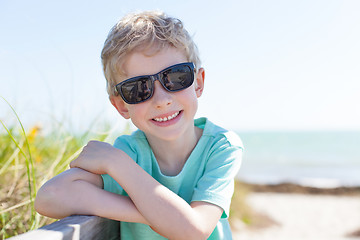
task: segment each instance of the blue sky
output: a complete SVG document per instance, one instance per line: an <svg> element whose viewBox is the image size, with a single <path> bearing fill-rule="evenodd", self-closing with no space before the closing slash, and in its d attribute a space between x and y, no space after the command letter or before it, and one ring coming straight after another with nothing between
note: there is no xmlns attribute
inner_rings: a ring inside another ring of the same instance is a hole
<svg viewBox="0 0 360 240"><path fill-rule="evenodd" d="M182 20L198 46L206 73L205 94L200 98L198 116L206 116L215 123L234 130L360 130L360 13L360 1L349 0L259 1L204 1L169 1L163 0L123 1L107 0L101 1L77 0L50 1L0 0L0 95L9 101L14 107L25 125L30 126L36 123L47 125L51 122L64 122L76 129L83 129L96 120L106 120L112 124L121 126L125 123L108 101L100 59L101 48L110 29L122 16L130 11L160 9ZM0 118L4 121L12 121L10 110L0 98Z"/></svg>

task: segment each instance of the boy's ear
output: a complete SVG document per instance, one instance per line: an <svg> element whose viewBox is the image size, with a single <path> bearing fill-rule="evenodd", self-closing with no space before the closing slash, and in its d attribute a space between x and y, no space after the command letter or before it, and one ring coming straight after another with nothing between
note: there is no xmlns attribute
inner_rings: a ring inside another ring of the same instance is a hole
<svg viewBox="0 0 360 240"><path fill-rule="evenodd" d="M120 114L122 116L126 119L129 119L130 117L128 109L125 102L123 100L120 96L109 96L111 103L116 109Z"/></svg>
<svg viewBox="0 0 360 240"><path fill-rule="evenodd" d="M200 68L197 73L196 75L195 84L195 89L197 97L199 98L202 94L204 88L205 72L204 68Z"/></svg>

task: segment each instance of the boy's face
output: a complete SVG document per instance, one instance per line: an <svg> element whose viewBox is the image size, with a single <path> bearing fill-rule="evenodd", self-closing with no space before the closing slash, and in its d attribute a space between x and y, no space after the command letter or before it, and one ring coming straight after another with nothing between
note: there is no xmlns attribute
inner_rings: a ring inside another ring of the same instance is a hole
<svg viewBox="0 0 360 240"><path fill-rule="evenodd" d="M136 104L129 104L125 103L121 96L113 96L110 98L112 103L122 116L127 119L131 118L134 125L144 132L148 138L160 138L164 140L174 140L194 130L194 117L197 110L197 98L201 96L204 85L204 70L200 69L195 74L194 83L189 87L183 90L176 92L170 92L165 89L159 81L155 81L154 86L155 86L153 96L149 99L143 102ZM128 79L129 78L144 75L151 75L157 73L170 66L181 63L187 62L187 59L183 53L175 48L170 47L164 49L153 55L141 52L135 52L129 55L123 66Z"/></svg>

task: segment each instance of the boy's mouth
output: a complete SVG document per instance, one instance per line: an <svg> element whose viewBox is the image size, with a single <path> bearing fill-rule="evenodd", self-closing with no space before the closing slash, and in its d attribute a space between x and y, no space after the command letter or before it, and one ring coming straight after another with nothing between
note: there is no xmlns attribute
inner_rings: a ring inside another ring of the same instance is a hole
<svg viewBox="0 0 360 240"><path fill-rule="evenodd" d="M153 120L157 122L165 122L173 119L179 115L180 114L180 110L179 112L177 112L173 114L166 117L154 118Z"/></svg>

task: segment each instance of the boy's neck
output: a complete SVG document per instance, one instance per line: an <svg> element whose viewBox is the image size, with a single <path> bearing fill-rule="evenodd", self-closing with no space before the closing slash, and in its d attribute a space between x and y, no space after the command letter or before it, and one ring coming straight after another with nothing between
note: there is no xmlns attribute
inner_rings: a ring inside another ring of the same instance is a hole
<svg viewBox="0 0 360 240"><path fill-rule="evenodd" d="M203 130L195 126L191 129L182 137L172 141L168 141L156 139L148 138L149 143L155 156L161 170L164 175L170 176L174 176L181 172L182 169L188 158L195 147L200 138L202 134Z"/></svg>

